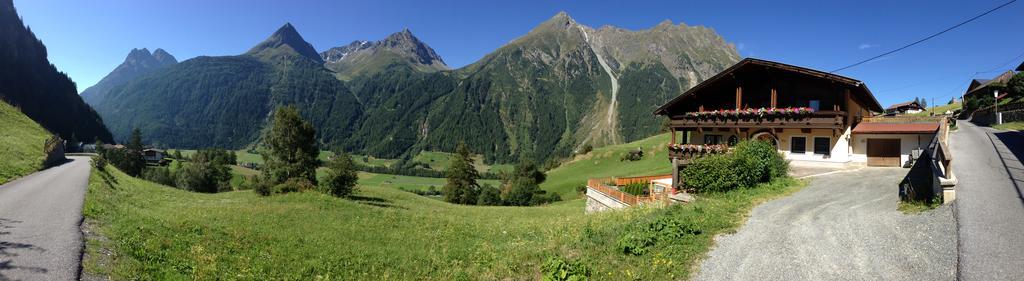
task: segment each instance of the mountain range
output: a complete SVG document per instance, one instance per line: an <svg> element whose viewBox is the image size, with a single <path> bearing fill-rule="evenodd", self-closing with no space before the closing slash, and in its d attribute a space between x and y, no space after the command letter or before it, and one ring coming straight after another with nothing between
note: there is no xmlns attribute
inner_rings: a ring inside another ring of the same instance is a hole
<svg viewBox="0 0 1024 281"><path fill-rule="evenodd" d="M133 49L126 58L125 61L97 83L81 92L81 96L86 102L93 105L99 103L111 89L124 84L139 76L161 68L170 65L178 63L176 58L162 49L157 49L151 53L147 48L141 49Z"/></svg>
<svg viewBox="0 0 1024 281"><path fill-rule="evenodd" d="M97 113L84 102L77 92L75 83L48 61L46 47L22 21L18 15L12 0L0 0L0 66L0 99L18 108L26 115L51 132L69 140L75 139L90 142L97 139L107 142L114 140Z"/></svg>
<svg viewBox="0 0 1024 281"><path fill-rule="evenodd" d="M115 87L95 106L115 134L122 137L138 126L149 143L178 148L216 147L239 148L255 144L274 106L294 103L318 130L318 137L325 147L387 158L409 157L422 150L452 151L459 142L465 142L488 162L510 162L525 158L541 161L570 154L587 144L598 146L627 142L658 133L663 121L650 114L657 106L740 60L734 47L709 28L664 22L647 30L632 31L610 26L595 29L578 23L563 11L534 28L530 32L465 67L450 69L436 52L406 29L378 41L357 41L318 53L289 23L244 54L224 57L200 57L158 68Z"/></svg>

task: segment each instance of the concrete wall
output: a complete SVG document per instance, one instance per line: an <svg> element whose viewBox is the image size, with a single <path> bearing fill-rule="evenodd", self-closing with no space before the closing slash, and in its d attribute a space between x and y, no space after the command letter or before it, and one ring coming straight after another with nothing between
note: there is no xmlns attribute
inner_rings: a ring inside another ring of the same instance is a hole
<svg viewBox="0 0 1024 281"><path fill-rule="evenodd" d="M620 209L629 207L630 206L616 199L610 197L602 193L590 188L588 188L586 192L587 201L586 202L586 213L590 213L610 210L615 209Z"/></svg>
<svg viewBox="0 0 1024 281"><path fill-rule="evenodd" d="M907 162L910 158L912 151L916 149L925 149L934 137L934 134L857 134L853 136L853 140L851 160L855 162L867 162L867 139L900 139L901 164Z"/></svg>

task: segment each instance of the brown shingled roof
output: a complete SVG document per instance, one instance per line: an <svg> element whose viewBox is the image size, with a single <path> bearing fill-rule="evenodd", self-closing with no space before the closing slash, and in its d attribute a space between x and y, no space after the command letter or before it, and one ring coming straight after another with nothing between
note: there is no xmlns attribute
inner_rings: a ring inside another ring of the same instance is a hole
<svg viewBox="0 0 1024 281"><path fill-rule="evenodd" d="M856 134L922 134L935 133L939 128L939 123L914 123L904 124L882 123L860 123L851 131Z"/></svg>

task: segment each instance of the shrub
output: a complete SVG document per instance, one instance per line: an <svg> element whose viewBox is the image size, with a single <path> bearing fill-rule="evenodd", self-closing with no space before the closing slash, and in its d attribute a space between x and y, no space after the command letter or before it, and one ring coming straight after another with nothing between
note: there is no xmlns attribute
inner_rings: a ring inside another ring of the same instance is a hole
<svg viewBox="0 0 1024 281"><path fill-rule="evenodd" d="M578 185L580 186L576 186L576 189L577 193L583 194L586 193L587 187L586 185Z"/></svg>
<svg viewBox="0 0 1024 281"><path fill-rule="evenodd" d="M593 145L589 144L585 144L581 149L579 154L587 154L593 151Z"/></svg>
<svg viewBox="0 0 1024 281"><path fill-rule="evenodd" d="M148 181L164 185L173 187L176 185L175 181L175 177L173 176L168 168L158 167L149 167L144 170L142 174L142 178Z"/></svg>
<svg viewBox="0 0 1024 281"><path fill-rule="evenodd" d="M623 155L620 159L620 161L637 161L642 160L642 159L644 155L643 151L639 149L631 151L630 151Z"/></svg>
<svg viewBox="0 0 1024 281"><path fill-rule="evenodd" d="M481 187L481 191L478 197L477 205L489 206L493 206L502 205L501 193L499 189L489 184L485 184Z"/></svg>
<svg viewBox="0 0 1024 281"><path fill-rule="evenodd" d="M700 192L718 192L732 190L738 186L739 180L734 170L735 162L731 155L726 154L722 155L712 155L699 158L694 160L681 171L681 175L684 179L683 184Z"/></svg>
<svg viewBox="0 0 1024 281"><path fill-rule="evenodd" d="M317 187L306 178L292 178L287 180L283 183L274 186L273 191L279 193L301 192L303 191L313 190Z"/></svg>
<svg viewBox="0 0 1024 281"><path fill-rule="evenodd" d="M207 162L193 162L183 164L176 173L176 187L194 192L213 193L230 189L229 183L231 175L227 167Z"/></svg>
<svg viewBox="0 0 1024 281"><path fill-rule="evenodd" d="M697 224L702 220L698 218L703 212L699 210L684 210L678 207L673 207L664 212L659 213L644 220L636 221L629 227L625 233L621 234L616 243L620 251L625 254L634 255L642 255L646 253L655 246L663 241L672 242L681 240L684 236L699 235L704 232Z"/></svg>
<svg viewBox="0 0 1024 281"><path fill-rule="evenodd" d="M342 153L329 162L326 175L321 183L321 188L324 192L337 197L341 197L348 196L353 193L357 185L358 176L351 158L348 154Z"/></svg>
<svg viewBox="0 0 1024 281"><path fill-rule="evenodd" d="M788 170L788 162L775 149L770 143L759 141L745 141L738 144L732 152L724 155L712 155L696 159L681 171L681 176L686 180L682 181L687 187L692 188L700 192L722 192L744 187L752 187L761 182L767 182L775 178L787 176Z"/></svg>
<svg viewBox="0 0 1024 281"><path fill-rule="evenodd" d="M570 261L558 256L551 256L547 258L542 266L541 270L543 274L542 280L547 281L580 280L588 280L592 270L580 261Z"/></svg>
<svg viewBox="0 0 1024 281"><path fill-rule="evenodd" d="M631 183L633 184L628 184L624 186L620 187L620 190L626 193L637 196L644 195L646 194L648 190L648 186L642 183Z"/></svg>
<svg viewBox="0 0 1024 281"><path fill-rule="evenodd" d="M267 181L261 177L256 176L251 184L251 186L254 192L261 196L270 196L273 192L273 186Z"/></svg>
<svg viewBox="0 0 1024 281"><path fill-rule="evenodd" d="M92 164L94 168L100 171L105 171L105 167L107 166L108 162L106 158L101 155L102 156L94 157L93 158Z"/></svg>

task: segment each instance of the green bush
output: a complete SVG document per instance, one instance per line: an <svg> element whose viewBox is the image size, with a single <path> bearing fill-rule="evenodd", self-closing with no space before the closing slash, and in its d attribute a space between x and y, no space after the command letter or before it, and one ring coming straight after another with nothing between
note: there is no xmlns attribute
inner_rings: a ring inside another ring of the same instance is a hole
<svg viewBox="0 0 1024 281"><path fill-rule="evenodd" d="M355 190L357 185L358 177L354 162L348 154L342 153L336 156L328 165L328 170L321 184L321 188L324 192L337 197L342 197L351 195Z"/></svg>
<svg viewBox="0 0 1024 281"><path fill-rule="evenodd" d="M682 240L683 236L700 235L704 231L698 226L702 220L698 217L702 211L698 210L689 210L685 211L677 207L673 207L662 213L635 222L627 229L625 233L622 233L617 241L617 246L622 253L637 256L645 254L656 245L663 242L668 243Z"/></svg>
<svg viewBox="0 0 1024 281"><path fill-rule="evenodd" d="M570 261L558 256L552 256L547 258L542 266L542 271L543 275L542 280L547 281L560 281L571 280L575 281L580 280L588 280L592 270L580 261Z"/></svg>
<svg viewBox="0 0 1024 281"><path fill-rule="evenodd" d="M648 188L649 187L645 184L641 183L633 183L620 187L620 190L624 192L632 195L639 196L647 194Z"/></svg>
<svg viewBox="0 0 1024 281"><path fill-rule="evenodd" d="M195 192L212 193L223 191L230 190L230 183L231 175L227 167L207 162L192 162L183 164L176 172L176 177L175 186L179 188Z"/></svg>
<svg viewBox="0 0 1024 281"><path fill-rule="evenodd" d="M164 185L173 187L176 185L175 181L175 177L173 176L168 168L160 167L148 167L143 170L142 177L145 180Z"/></svg>
<svg viewBox="0 0 1024 281"><path fill-rule="evenodd" d="M722 155L712 155L696 159L681 171L684 185L700 192L723 192L739 188L752 187L758 183L771 181L772 179L786 176L788 172L788 162L775 149L770 143L761 141L745 141L739 143L732 152Z"/></svg>
<svg viewBox="0 0 1024 281"><path fill-rule="evenodd" d="M279 193L303 192L304 191L314 190L317 186L305 178L291 178L282 183L274 186L273 191Z"/></svg>
<svg viewBox="0 0 1024 281"><path fill-rule="evenodd" d="M734 158L730 155L724 154L722 155L712 155L699 158L694 160L681 171L684 185L699 192L720 192L735 189L739 184L739 180L735 170L735 163Z"/></svg>
<svg viewBox="0 0 1024 281"><path fill-rule="evenodd" d="M481 186L481 191L478 197L477 205L489 206L493 206L502 205L501 193L499 189L489 184L485 184Z"/></svg>
<svg viewBox="0 0 1024 281"><path fill-rule="evenodd" d="M251 186L254 192L261 196L268 196L273 194L273 186L266 180L261 177L256 176L251 184Z"/></svg>
<svg viewBox="0 0 1024 281"><path fill-rule="evenodd" d="M105 157L102 156L94 157L93 158L92 164L94 168L100 171L105 171L105 167L107 166L108 162Z"/></svg>

